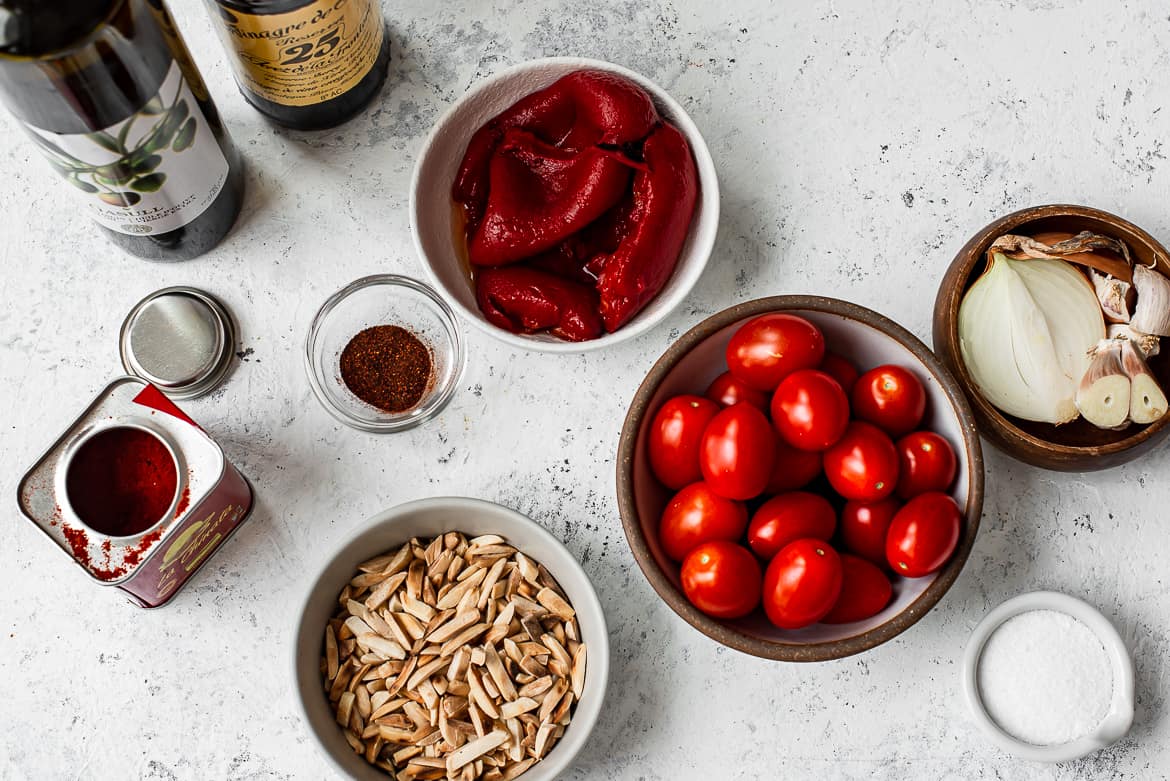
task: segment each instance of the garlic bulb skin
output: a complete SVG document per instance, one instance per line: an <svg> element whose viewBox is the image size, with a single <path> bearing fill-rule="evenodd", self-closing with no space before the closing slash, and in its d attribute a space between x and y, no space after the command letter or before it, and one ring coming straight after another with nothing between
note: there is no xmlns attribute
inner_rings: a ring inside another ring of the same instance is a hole
<svg viewBox="0 0 1170 781"><path fill-rule="evenodd" d="M1025 420L1061 424L1077 418L1076 391L1090 364L1089 351L1106 336L1105 324L1097 297L1088 280L1065 261L1049 259L1012 260L997 252L989 256L987 269L965 294L957 314L960 354L978 389L988 401L1003 412Z"/></svg>

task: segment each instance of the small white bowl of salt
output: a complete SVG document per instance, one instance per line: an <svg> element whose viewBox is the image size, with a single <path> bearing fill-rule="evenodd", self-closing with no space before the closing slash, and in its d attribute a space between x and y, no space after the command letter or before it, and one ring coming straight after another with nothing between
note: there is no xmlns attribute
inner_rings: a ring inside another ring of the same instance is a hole
<svg viewBox="0 0 1170 781"><path fill-rule="evenodd" d="M1129 651L1113 624L1093 606L1068 595L1040 590L1012 598L991 611L975 629L966 647L962 672L964 693L976 722L997 746L1023 759L1044 762L1071 761L1112 744L1128 732L1134 717L1134 671Z"/></svg>

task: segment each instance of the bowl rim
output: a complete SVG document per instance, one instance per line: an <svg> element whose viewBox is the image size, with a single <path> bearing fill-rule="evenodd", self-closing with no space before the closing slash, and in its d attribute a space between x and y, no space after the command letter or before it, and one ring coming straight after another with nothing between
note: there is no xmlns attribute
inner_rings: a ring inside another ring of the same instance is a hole
<svg viewBox="0 0 1170 781"><path fill-rule="evenodd" d="M304 729L328 764L344 777L349 777L349 770L340 763L312 725L299 676L299 638L305 630L309 605L320 584L335 564L339 555L356 539L378 527L392 525L401 518L426 510L443 509L461 512L484 511L521 527L561 553L583 582L584 612L580 599L574 599L573 607L579 613L588 612L603 642L600 648L588 647L587 669L598 677L587 676L586 691L594 691L589 684L596 679L596 697L577 702L572 722L583 727L571 740L569 730L542 762L546 764L549 757L557 756L557 764L547 763L558 773L569 767L591 736L600 717L607 694L610 676L610 652L609 629L604 609L591 579L580 562L557 537L535 520L521 512L492 501L465 496L437 496L408 501L387 508L368 517L335 542L319 561L295 605L287 660L296 708ZM555 578L559 574L549 569ZM505 529L500 534L507 537Z"/></svg>
<svg viewBox="0 0 1170 781"><path fill-rule="evenodd" d="M371 433L392 433L411 429L436 417L447 405L454 395L465 368L466 358L462 335L450 306L427 284L406 276L395 274L377 274L358 278L330 295L317 311L312 320L304 344L304 357L306 372L314 395L322 406L336 419L355 429ZM337 405L325 390L314 350L322 327L336 307L355 292L377 286L404 288L421 295L435 305L451 346L451 371L448 381L438 388L426 403L390 420L376 423L354 417Z"/></svg>
<svg viewBox="0 0 1170 781"><path fill-rule="evenodd" d="M986 614L972 632L963 654L960 671L963 694L975 722L988 738L1000 748L1026 760L1042 762L1061 762L1070 761L1111 745L1127 733L1134 719L1135 670L1129 650L1114 624L1095 607L1080 599L1060 592L1041 590L1022 594L1008 599ZM1109 710L1093 731L1067 743L1043 746L1027 743L1011 735L996 724L984 706L978 683L978 667L986 642L1008 620L1022 614L1041 610L1050 610L1068 615L1086 625L1102 643L1112 663L1114 675L1113 699Z"/></svg>
<svg viewBox="0 0 1170 781"><path fill-rule="evenodd" d="M865 651L890 640L916 623L939 602L958 577L974 545L983 509L984 469L982 450L973 414L961 387L940 360L913 334L890 319L865 307L838 299L811 295L781 295L743 302L716 313L690 329L661 355L637 390L624 421L618 447L617 484L619 510L626 539L640 568L656 592L683 620L717 642L753 656L780 661L816 662L842 658ZM632 468L641 421L650 412L649 405L662 380L693 348L727 326L757 315L793 310L806 310L840 316L881 331L908 349L937 381L956 411L970 468L964 532L952 558L923 593L890 620L863 633L836 640L796 644L771 641L749 636L693 607L659 567L642 532L638 517Z"/></svg>
<svg viewBox="0 0 1170 781"><path fill-rule="evenodd" d="M556 56L533 59L515 64L476 81L444 111L434 123L424 140L413 169L410 183L408 208L412 242L429 280L460 316L479 330L513 347L540 352L566 354L578 354L602 349L637 337L657 326L684 301L705 270L714 248L720 225L720 190L716 168L705 138L685 108L658 84L640 73L615 63L586 57ZM667 109L675 126L683 133L691 147L700 187L699 200L703 210L701 221L693 217L688 233L693 242L690 255L694 260L688 265L681 256L670 278L678 277L678 287L669 298L662 299L663 290L647 306L659 301L665 306L652 317L644 317L645 308L617 331L592 340L577 342L540 338L536 335L515 334L488 322L479 311L466 307L447 287L433 268L420 236L419 213L422 168L429 159L439 138L443 136L457 111L481 93L500 83L549 66L560 66L607 71L626 77L646 90L655 103Z"/></svg>
<svg viewBox="0 0 1170 781"><path fill-rule="evenodd" d="M1170 424L1170 414L1117 441L1099 445L1066 445L1038 437L1023 430L984 397L977 387L958 351L959 344L957 306L967 289L967 283L983 255L975 250L989 244L998 236L1038 220L1065 217L1078 217L1117 223L1170 262L1170 255L1159 241L1139 226L1120 216L1094 207L1063 203L1030 206L999 217L976 232L956 253L951 266L961 278L949 285L945 279L940 285L934 309L936 317L942 312L955 311L956 317L944 317L939 332L946 335L946 343L940 347L940 355L956 377L978 416L986 420L987 436L1014 458L1045 468L1059 468L1026 457L1018 451L1021 445L1052 455L1072 459L1069 466L1079 470L1087 468L1086 461L1118 455L1149 441ZM1109 462L1096 468L1107 468L1120 462Z"/></svg>

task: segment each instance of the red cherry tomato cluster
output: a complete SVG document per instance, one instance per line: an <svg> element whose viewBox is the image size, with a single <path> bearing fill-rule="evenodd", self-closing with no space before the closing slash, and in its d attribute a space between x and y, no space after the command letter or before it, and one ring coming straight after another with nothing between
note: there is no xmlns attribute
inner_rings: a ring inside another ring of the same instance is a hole
<svg viewBox="0 0 1170 781"><path fill-rule="evenodd" d="M795 630L817 622L850 624L882 612L893 596L892 577L922 577L941 569L952 556L961 535L962 512L947 492L956 477L957 461L951 445L937 433L919 429L926 409L926 392L920 380L904 366L883 365L861 373L844 357L826 350L823 334L808 320L789 314L768 314L749 321L734 334L726 350L727 371L715 379L703 394L672 397L658 410L649 430L650 468L662 484L675 491L660 520L659 541L666 555L680 564L683 590L696 608L716 618L740 618L760 607L775 626Z"/></svg>

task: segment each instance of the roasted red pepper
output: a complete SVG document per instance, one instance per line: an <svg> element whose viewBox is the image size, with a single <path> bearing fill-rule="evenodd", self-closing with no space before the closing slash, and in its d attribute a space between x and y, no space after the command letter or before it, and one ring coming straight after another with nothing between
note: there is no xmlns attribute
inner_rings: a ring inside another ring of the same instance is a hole
<svg viewBox="0 0 1170 781"><path fill-rule="evenodd" d="M597 293L591 288L548 272L521 266L486 268L477 272L477 303L489 322L512 332L533 332L548 329L555 335L571 341L582 341L597 338L602 332Z"/></svg>
<svg viewBox="0 0 1170 781"><path fill-rule="evenodd" d="M529 332L549 328L565 339L589 339L622 326L652 299L671 276L687 234L697 198L697 174L689 146L679 130L661 121L646 92L622 76L594 71L578 71L521 100L479 129L470 142L451 194L464 210L469 259L476 268L477 300L488 320L505 329Z"/></svg>
<svg viewBox="0 0 1170 781"><path fill-rule="evenodd" d="M625 235L617 249L608 255L599 256L590 261L589 268L597 274L602 319L608 332L616 331L653 298L671 276L688 233L698 194L697 172L689 145L680 131L667 123L659 126L643 145L644 168L635 175L631 202L625 215Z"/></svg>
<svg viewBox="0 0 1170 781"><path fill-rule="evenodd" d="M594 146L571 153L545 143L529 131L512 128L506 131L489 165L490 188L484 215L469 244L469 259L476 265L502 265L527 258L550 249L595 221L620 201L629 190L631 168L620 152Z"/></svg>
<svg viewBox="0 0 1170 781"><path fill-rule="evenodd" d="M600 71L578 71L563 77L545 89L524 98L494 118L476 132L470 141L455 182L452 197L465 208L468 233L473 243L480 225L492 206L516 195L516 191L493 192L492 173L493 160L510 129L522 129L568 156L585 151L595 155L599 146L614 148L639 142L649 134L659 119L652 102L642 89L622 77ZM541 177L541 172L533 171L533 177Z"/></svg>

